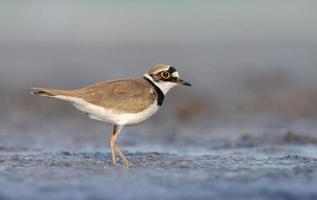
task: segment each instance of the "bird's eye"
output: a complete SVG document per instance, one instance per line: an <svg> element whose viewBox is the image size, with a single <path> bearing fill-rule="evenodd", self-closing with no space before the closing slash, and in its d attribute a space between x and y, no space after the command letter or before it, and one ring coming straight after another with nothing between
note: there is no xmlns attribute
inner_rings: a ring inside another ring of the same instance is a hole
<svg viewBox="0 0 317 200"><path fill-rule="evenodd" d="M168 71L164 71L162 72L161 73L161 77L165 79L171 78L169 77L171 76L170 73Z"/></svg>

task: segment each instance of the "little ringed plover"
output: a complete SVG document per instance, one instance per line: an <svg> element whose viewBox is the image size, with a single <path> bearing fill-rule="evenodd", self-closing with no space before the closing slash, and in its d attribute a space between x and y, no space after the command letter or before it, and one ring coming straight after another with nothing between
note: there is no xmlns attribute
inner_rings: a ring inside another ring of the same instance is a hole
<svg viewBox="0 0 317 200"><path fill-rule="evenodd" d="M116 165L116 153L119 155L128 168L131 164L116 143L116 140L120 132L124 126L133 125L140 123L147 119L157 112L163 103L165 96L170 89L178 85L192 86L190 83L180 79L178 71L171 65L167 64L157 64L150 68L150 69L143 77L120 80L112 80L94 84L80 89L70 90L63 90L48 88L31 88L31 94L49 97L63 100L72 104L78 109L88 115L92 119L101 121L115 125L110 143L112 155L112 161L113 165Z"/></svg>

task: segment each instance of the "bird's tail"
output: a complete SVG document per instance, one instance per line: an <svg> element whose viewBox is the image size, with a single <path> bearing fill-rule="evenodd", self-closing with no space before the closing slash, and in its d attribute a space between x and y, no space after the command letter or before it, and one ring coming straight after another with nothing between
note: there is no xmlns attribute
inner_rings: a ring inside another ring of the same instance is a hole
<svg viewBox="0 0 317 200"><path fill-rule="evenodd" d="M67 95L68 97L67 93L69 92L62 90L61 90L50 88L39 88L33 87L30 92L31 94L36 95L50 97L60 96L64 96Z"/></svg>

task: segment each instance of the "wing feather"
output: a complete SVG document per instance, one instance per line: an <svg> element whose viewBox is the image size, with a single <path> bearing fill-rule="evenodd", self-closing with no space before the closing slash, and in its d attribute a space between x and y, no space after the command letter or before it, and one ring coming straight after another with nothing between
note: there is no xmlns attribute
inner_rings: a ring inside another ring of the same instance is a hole
<svg viewBox="0 0 317 200"><path fill-rule="evenodd" d="M147 81L141 78L136 79L118 80L99 83L92 85L88 86L84 88L73 91L73 96L79 97L90 103L100 106L117 110L117 111L135 113L144 110L150 106L156 98L156 94L153 89L151 84Z"/></svg>

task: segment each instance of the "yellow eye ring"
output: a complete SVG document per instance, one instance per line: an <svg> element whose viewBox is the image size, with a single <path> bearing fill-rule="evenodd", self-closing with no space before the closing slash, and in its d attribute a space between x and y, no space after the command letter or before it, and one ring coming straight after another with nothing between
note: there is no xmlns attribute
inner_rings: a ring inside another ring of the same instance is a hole
<svg viewBox="0 0 317 200"><path fill-rule="evenodd" d="M169 72L165 71L161 72L161 77L165 79L171 78L169 77L171 76Z"/></svg>

